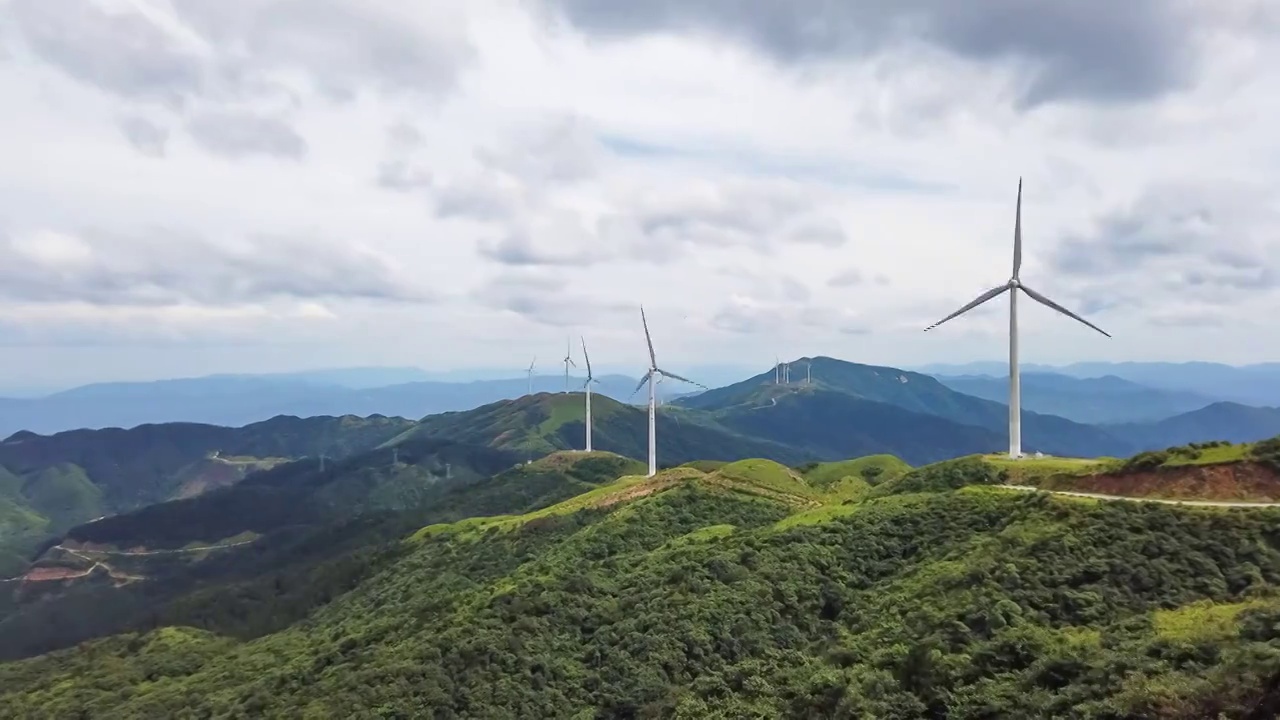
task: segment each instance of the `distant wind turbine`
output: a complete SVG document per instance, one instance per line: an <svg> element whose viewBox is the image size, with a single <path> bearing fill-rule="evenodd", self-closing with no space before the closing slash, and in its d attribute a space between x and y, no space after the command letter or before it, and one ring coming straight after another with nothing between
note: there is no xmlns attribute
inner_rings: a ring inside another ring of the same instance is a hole
<svg viewBox="0 0 1280 720"><path fill-rule="evenodd" d="M1009 319L1009 457L1015 459L1021 457L1020 396L1020 382L1018 352L1017 298L1019 289L1038 302L1097 331L1107 337L1112 337L1100 328L1022 283L1019 275L1022 258L1021 213L1022 178L1019 181L1015 219L1012 276L1007 283L988 290L966 305L925 329L930 330L1006 292L1010 292Z"/></svg>
<svg viewBox="0 0 1280 720"><path fill-rule="evenodd" d="M781 381L781 369L782 365L780 359L775 355L775 384L779 384Z"/></svg>
<svg viewBox="0 0 1280 720"><path fill-rule="evenodd" d="M577 367L575 362L571 359L571 341L568 337L566 340L566 355L562 361L565 368L565 393L570 392L570 366Z"/></svg>
<svg viewBox="0 0 1280 720"><path fill-rule="evenodd" d="M656 476L657 468L656 445L656 384L662 377L666 377L688 383L704 389L710 389L704 385L659 368L656 363L656 356L644 312L641 306L642 322L644 329L650 360L649 368L632 394L634 396L647 382L649 390L648 411L648 477Z"/></svg>
<svg viewBox="0 0 1280 720"><path fill-rule="evenodd" d="M532 396L532 378L534 367L536 363L536 354L532 360L530 365L527 370L527 394Z"/></svg>
<svg viewBox="0 0 1280 720"><path fill-rule="evenodd" d="M592 452L592 446L591 385L600 381L594 379L584 338L582 338L582 346L586 367L587 377L584 383L585 399L585 451Z"/></svg>
<svg viewBox="0 0 1280 720"><path fill-rule="evenodd" d="M812 385L812 373L811 371L812 361L810 360L806 362L806 385Z"/></svg>

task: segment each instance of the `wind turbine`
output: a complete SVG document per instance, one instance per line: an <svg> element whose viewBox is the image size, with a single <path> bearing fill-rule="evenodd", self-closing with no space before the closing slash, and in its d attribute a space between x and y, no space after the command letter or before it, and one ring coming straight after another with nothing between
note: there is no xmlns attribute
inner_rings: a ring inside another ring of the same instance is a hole
<svg viewBox="0 0 1280 720"><path fill-rule="evenodd" d="M808 360L806 363L806 378L805 385L812 385L812 376L811 369L812 361Z"/></svg>
<svg viewBox="0 0 1280 720"><path fill-rule="evenodd" d="M566 355L562 361L564 363L565 371L565 392L568 393L570 388L570 371L569 369L571 365L576 368L576 364L571 357L571 350L570 348L571 340L567 338L566 341Z"/></svg>
<svg viewBox="0 0 1280 720"><path fill-rule="evenodd" d="M1019 178L1014 234L1014 246L1012 276L1006 283L986 291L968 304L925 329L930 330L1008 291L1010 295L1009 314L1009 457L1015 459L1022 456L1021 448L1020 385L1018 350L1017 299L1019 289L1036 301L1097 331L1107 337L1112 337L1100 328L1022 283L1019 275L1022 258L1021 213L1022 178Z"/></svg>
<svg viewBox="0 0 1280 720"><path fill-rule="evenodd" d="M648 477L654 476L657 471L656 442L656 385L660 378L666 377L691 384L704 389L710 389L704 385L659 368L656 363L656 357L643 308L641 307L642 322L644 329L650 360L649 368L638 384L632 395L639 391L647 383L649 388L648 411Z"/></svg>
<svg viewBox="0 0 1280 720"><path fill-rule="evenodd" d="M532 376L534 367L536 363L536 354L532 360L530 365L527 370L527 394L532 396Z"/></svg>
<svg viewBox="0 0 1280 720"><path fill-rule="evenodd" d="M781 362L779 358L775 355L775 385L780 383L781 379Z"/></svg>
<svg viewBox="0 0 1280 720"><path fill-rule="evenodd" d="M600 382L593 377L585 342L583 337L582 346L586 367L587 377L583 387L585 392L585 450L590 453L592 449L591 390L591 384Z"/></svg>

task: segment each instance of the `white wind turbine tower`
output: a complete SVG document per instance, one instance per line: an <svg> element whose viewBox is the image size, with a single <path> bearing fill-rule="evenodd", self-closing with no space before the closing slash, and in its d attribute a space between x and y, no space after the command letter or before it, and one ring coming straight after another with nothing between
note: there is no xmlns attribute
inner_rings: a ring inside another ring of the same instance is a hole
<svg viewBox="0 0 1280 720"><path fill-rule="evenodd" d="M591 390L591 383L600 383L593 376L585 343L585 339L583 337L582 346L586 367L587 377L583 387L585 392L585 451L592 452L592 447Z"/></svg>
<svg viewBox="0 0 1280 720"><path fill-rule="evenodd" d="M704 389L709 389L704 385L659 368L656 363L656 357L643 308L641 307L642 320L650 359L649 368L632 394L639 391L647 383L649 388L648 411L648 477L654 476L657 471L656 442L656 385L659 379L665 377L691 384Z"/></svg>
<svg viewBox="0 0 1280 720"><path fill-rule="evenodd" d="M1022 456L1021 448L1020 383L1018 349L1017 300L1019 290L1027 294L1030 298L1107 336L1112 337L1100 328L1022 283L1019 275L1022 257L1021 218L1021 202L1022 182L1019 178L1014 234L1014 246L1012 276L1008 282L985 292L968 304L925 329L930 330L1008 291L1010 295L1009 338L1009 457L1015 459Z"/></svg>
<svg viewBox="0 0 1280 720"><path fill-rule="evenodd" d="M531 361L531 363L527 370L527 394L532 396L532 378L534 367L536 363L536 354Z"/></svg>
<svg viewBox="0 0 1280 720"><path fill-rule="evenodd" d="M571 340L567 338L566 343L566 355L562 361L565 368L565 393L568 393L570 389L570 365L576 368L576 364L571 357Z"/></svg>

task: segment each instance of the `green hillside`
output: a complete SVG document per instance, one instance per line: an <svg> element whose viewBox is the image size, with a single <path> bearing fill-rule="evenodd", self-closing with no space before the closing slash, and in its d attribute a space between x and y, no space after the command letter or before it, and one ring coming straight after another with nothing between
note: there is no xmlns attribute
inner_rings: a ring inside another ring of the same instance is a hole
<svg viewBox="0 0 1280 720"><path fill-rule="evenodd" d="M775 384L772 370L734 384L674 401L676 405L707 412L735 431L772 438L787 430L793 434L782 441L823 452L828 447L839 457L878 452L892 452L914 462L928 462L967 453L992 451L1007 443L1008 406L957 392L930 376L889 367L865 365L826 357L802 358L792 363L793 373L812 362L813 384L795 381L781 385ZM1054 416L1023 411L1023 448L1059 455L1125 455L1137 449L1130 438ZM843 444L832 433L846 426L859 436Z"/></svg>
<svg viewBox="0 0 1280 720"><path fill-rule="evenodd" d="M738 406L715 413L716 420L725 427L744 435L769 438L806 451L810 457L830 460L879 453L893 454L913 463L926 463L977 452L991 452L1006 443L1001 435L981 427L962 424L933 415L909 411L898 407L820 388L785 393L764 406Z"/></svg>
<svg viewBox="0 0 1280 720"><path fill-rule="evenodd" d="M65 541L82 548L74 555L54 548L36 564L84 569L95 561L145 581L120 587L75 585L37 602L23 602L6 613L0 602L0 658L20 656L68 645L164 618L176 624L195 624L249 638L303 617L399 553L392 541L430 523L534 511L644 469L639 462L607 453L560 452L526 465L507 452L444 441L410 439L391 449L373 451L327 467L323 474L315 463L292 463L253 476L239 485L192 499L163 503L72 529ZM138 547L168 552L130 557L116 552ZM228 546L211 552L185 552L183 548ZM251 538L247 546L230 545ZM88 548L115 548L105 553Z"/></svg>
<svg viewBox="0 0 1280 720"><path fill-rule="evenodd" d="M999 468L979 457L909 471L874 486L897 491L857 502L838 500L824 489L853 476L832 466L796 471L767 461L734 462L705 472L689 467L597 484L584 494L526 514L432 525L386 550L372 572L345 574L335 559L312 571L315 578L343 576L350 584L301 623L278 624L252 639L219 627L215 612L250 624L279 610L274 599L228 607L205 597L204 611L160 620L161 626L0 667L0 707L15 717L275 717L419 717L425 707L436 717L686 717L690 718L935 717L1246 717L1275 703L1280 637L1280 552L1273 532L1280 510L1228 511L1055 499L1046 495L968 486L960 476ZM879 459L851 466L860 476L900 472L893 462Z"/></svg>
<svg viewBox="0 0 1280 720"><path fill-rule="evenodd" d="M584 396L580 393L541 393L513 400L502 401L468 411L429 416L392 443L408 437L434 437L522 452L531 458L555 451L581 449L584 444ZM660 408L657 420L659 462L666 467L696 460L734 460L746 457L765 457L785 463L797 463L812 459L813 455L807 450L768 438L747 436L723 427L708 415L673 406ZM647 409L624 404L605 396L593 396L593 447L636 459L647 458Z"/></svg>
<svg viewBox="0 0 1280 720"><path fill-rule="evenodd" d="M145 425L130 429L77 430L45 436L22 432L0 442L0 571L0 577L8 577L22 569L29 554L45 540L95 518L120 513L178 497L193 497L212 489L235 484L253 471L273 467L287 459L324 454L337 459L372 448L403 432L413 422L398 418L348 416L307 418L280 417L236 429L188 423Z"/></svg>

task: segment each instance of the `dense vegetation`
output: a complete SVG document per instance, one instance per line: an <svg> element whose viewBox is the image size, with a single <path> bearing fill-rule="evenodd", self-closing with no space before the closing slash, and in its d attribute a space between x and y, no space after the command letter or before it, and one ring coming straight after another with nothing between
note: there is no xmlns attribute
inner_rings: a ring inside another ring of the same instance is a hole
<svg viewBox="0 0 1280 720"><path fill-rule="evenodd" d="M577 498L526 515L431 526L409 538L311 565L314 577L345 577L349 585L326 585L336 596L298 623L270 620L300 592L293 584L255 585L255 603L206 602L201 613L152 618L155 627L0 667L0 715L19 717L258 717L824 717L1272 717L1280 671L1280 510L1212 510L1067 500L979 487L999 479L1000 467L965 458L910 471L883 460L856 465L786 468L758 460L671 472L649 481L596 482L613 469L579 470L593 489ZM873 497L838 500L828 489L864 482Z"/></svg>
<svg viewBox="0 0 1280 720"><path fill-rule="evenodd" d="M281 417L236 429L190 423L145 425L130 429L76 430L45 436L22 432L0 442L0 577L9 577L25 568L30 553L46 540L94 518L127 511L236 482L253 471L274 466L286 459L305 456L339 458L373 448L405 430L410 421L381 417L359 418L349 416L305 418Z"/></svg>
<svg viewBox="0 0 1280 720"><path fill-rule="evenodd" d="M19 604L0 608L0 660L64 647L94 637L162 623L192 624L245 637L285 626L338 595L396 554L397 547L378 547L424 525L482 515L520 514L545 507L644 468L636 461L605 453L554 454L531 464L514 465L510 453L448 442L414 439L399 446L398 464L362 456L328 467L324 473L303 463L284 466L228 489L189 500L165 503L77 528L66 539L118 547L177 548L256 536L254 543L209 553L177 553L134 557L50 551L37 565L87 567L89 557L148 580L118 588L107 582L80 582L35 599L19 591ZM334 505L319 500L334 495L351 501Z"/></svg>

